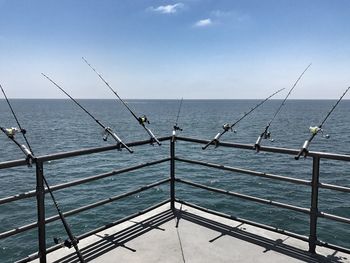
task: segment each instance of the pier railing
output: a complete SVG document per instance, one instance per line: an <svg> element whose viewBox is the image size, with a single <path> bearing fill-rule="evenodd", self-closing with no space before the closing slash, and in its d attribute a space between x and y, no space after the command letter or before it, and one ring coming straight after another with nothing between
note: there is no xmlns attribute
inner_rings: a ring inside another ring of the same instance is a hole
<svg viewBox="0 0 350 263"><path fill-rule="evenodd" d="M328 213L319 210L318 192L320 188L349 193L349 187L320 183L320 159L326 159L350 162L350 155L345 155L310 151L307 158L312 158L312 173L311 180L300 179L219 164L179 157L176 151L176 142L180 141L192 144L208 144L207 140L183 137L171 136L159 138L160 142L170 142L170 153L168 157L131 166L61 184L50 186L53 192L62 189L141 169L163 163L169 162L169 177L112 197L68 211L64 212L65 218L109 203L114 202L157 186L169 183L169 198L144 210L76 237L79 240L130 219L135 216L149 211L166 203L170 202L170 208L175 209L175 202L182 203L204 211L280 233L305 241L309 243L309 252L316 253L316 246L323 246L350 254L350 248L346 248L320 241L317 236L317 222L319 217L343 223L350 224L350 218L342 217ZM306 186L311 188L310 207L302 207L244 194L217 188L176 177L176 166L181 166L181 163L201 166L229 172L238 173ZM241 199L295 211L309 216L309 236L301 235L272 226L251 221L198 206L185 200L181 200L176 197L176 189L182 184ZM34 164L36 168L36 189L31 191L6 197L0 199L0 206L20 200L36 197L37 207L37 221L29 224L4 231L0 233L0 240L34 229L38 230L38 253L23 259L18 262L27 262L36 258L40 258L40 262L46 262L46 254L60 248L61 244L47 249L46 238L46 224L59 220L59 216L45 217L45 195L49 192L44 186L44 173L45 163L50 161L110 151L119 149L117 145L109 146L86 149L37 157ZM259 151L295 156L300 150L283 148L263 147ZM220 147L235 148L244 151L253 151L253 145L235 143L219 142ZM0 170L15 167L26 166L26 160L16 160L0 163ZM150 140L127 143L128 147L137 147L149 144Z"/></svg>

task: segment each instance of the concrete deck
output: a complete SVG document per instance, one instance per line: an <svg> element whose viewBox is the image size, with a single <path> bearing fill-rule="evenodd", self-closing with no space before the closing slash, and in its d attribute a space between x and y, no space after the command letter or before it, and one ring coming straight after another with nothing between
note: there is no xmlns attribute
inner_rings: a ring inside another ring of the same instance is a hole
<svg viewBox="0 0 350 263"><path fill-rule="evenodd" d="M193 208L176 204L177 210L175 214L169 209L170 205L166 204L145 214L87 238L79 242L79 247L86 261L107 263L114 262L208 262L326 262L350 262L350 255L323 248L317 248L318 255L312 255L307 252L308 244L299 240L283 235L203 212ZM78 262L74 249L62 248L52 253L47 256L48 262L66 263L71 262Z"/></svg>

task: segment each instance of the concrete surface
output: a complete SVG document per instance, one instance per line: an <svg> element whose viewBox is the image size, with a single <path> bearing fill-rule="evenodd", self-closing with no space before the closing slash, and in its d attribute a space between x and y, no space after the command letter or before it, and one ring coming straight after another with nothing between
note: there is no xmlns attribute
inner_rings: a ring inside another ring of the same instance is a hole
<svg viewBox="0 0 350 263"><path fill-rule="evenodd" d="M87 262L105 263L118 262L199 262L255 262L350 262L350 255L324 248L317 248L318 255L312 255L307 252L308 244L302 241L287 236L206 213L184 205L176 204L177 211L173 213L170 209L170 205L166 204L145 214L80 241L79 246L83 255ZM62 248L52 253L47 256L48 262L64 263L73 262L78 262L74 249Z"/></svg>

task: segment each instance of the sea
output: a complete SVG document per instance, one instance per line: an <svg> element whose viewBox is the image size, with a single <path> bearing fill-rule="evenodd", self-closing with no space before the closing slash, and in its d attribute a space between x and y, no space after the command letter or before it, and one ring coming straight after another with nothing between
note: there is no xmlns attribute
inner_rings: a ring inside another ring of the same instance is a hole
<svg viewBox="0 0 350 263"><path fill-rule="evenodd" d="M27 131L27 137L36 156L115 144L110 137L107 142L102 139L103 130L93 119L70 100L60 99L10 99L22 127ZM214 187L302 207L310 208L311 187L242 174L216 170L196 165L176 162L176 177ZM293 156L211 146L203 151L200 144L176 141L176 156L181 157L307 180L312 180L312 158L294 160ZM305 214L198 189L178 183L176 187L176 198L235 216L291 231L305 236L309 236L309 217ZM44 175L51 186L139 164L169 156L169 142L164 142L161 146L151 145L133 147L134 153L118 150L52 161L44 163ZM161 164L83 184L54 192L58 204L63 212L111 197L169 177L169 163ZM188 100L184 99L177 123L184 130L177 132L179 136L210 140L221 130L224 123L232 124L257 104L260 100ZM270 126L272 140L264 140L261 144L268 146L300 149L305 140L310 137L309 127L319 125L336 101L332 100L288 100ZM141 210L169 198L169 185L163 185L67 218L74 235L78 235ZM112 128L124 142L130 142L149 139L148 135L119 101L112 99L100 100L77 100L96 118L104 125ZM323 134L315 137L310 146L310 150L350 155L350 100L343 100L325 122ZM180 100L127 100L128 105L139 115L146 115L150 122L148 126L157 137L170 136L179 110ZM234 132L228 132L222 136L221 141L253 145L283 100L268 101L237 124ZM4 232L36 221L36 198L30 198L0 205L0 233ZM0 199L36 189L35 166L0 170ZM13 262L37 251L37 233L35 229L0 240L0 262ZM319 209L324 212L350 218L350 194L331 190L319 189ZM320 218L318 222L317 235L320 240L349 248L350 225ZM320 182L350 187L350 162L321 160ZM1 132L0 137L0 162L23 159L23 153ZM67 235L60 220L47 225L47 247L54 245L54 238L66 239ZM17 125L5 100L0 100L0 127L16 127ZM46 217L57 215L50 196L46 195ZM22 143L23 139L18 133L17 138Z"/></svg>

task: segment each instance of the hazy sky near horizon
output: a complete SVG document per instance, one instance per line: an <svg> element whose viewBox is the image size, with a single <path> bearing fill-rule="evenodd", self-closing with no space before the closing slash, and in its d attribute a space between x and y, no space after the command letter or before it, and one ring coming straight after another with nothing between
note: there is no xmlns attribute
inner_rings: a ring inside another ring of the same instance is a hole
<svg viewBox="0 0 350 263"><path fill-rule="evenodd" d="M133 1L111 0L0 0L0 82L10 98L66 98L63 94L39 73L44 72L76 98L114 98L112 94L80 57L84 56L123 98L174 99L183 97L189 99L232 99L263 98L279 88L289 89L309 63L313 64L292 94L290 99L338 99L350 82L350 1L344 0L232 0ZM287 91L278 97L286 96Z"/></svg>

